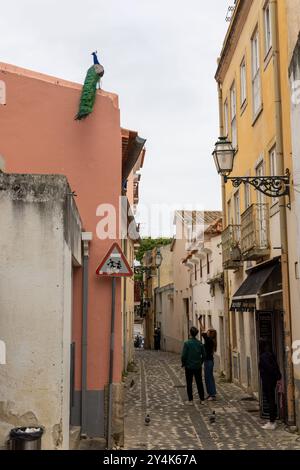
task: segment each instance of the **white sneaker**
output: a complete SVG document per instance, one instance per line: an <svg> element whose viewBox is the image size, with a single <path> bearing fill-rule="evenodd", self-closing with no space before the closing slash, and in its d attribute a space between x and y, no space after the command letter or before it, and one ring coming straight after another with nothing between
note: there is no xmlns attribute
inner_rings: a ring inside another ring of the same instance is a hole
<svg viewBox="0 0 300 470"><path fill-rule="evenodd" d="M194 405L193 401L185 401L184 404L189 406L193 406Z"/></svg>
<svg viewBox="0 0 300 470"><path fill-rule="evenodd" d="M204 401L200 401L200 405L205 405L205 402Z"/></svg>
<svg viewBox="0 0 300 470"><path fill-rule="evenodd" d="M275 422L273 423L269 422L267 423L261 427L263 428L261 429L270 430L275 430L277 426Z"/></svg>

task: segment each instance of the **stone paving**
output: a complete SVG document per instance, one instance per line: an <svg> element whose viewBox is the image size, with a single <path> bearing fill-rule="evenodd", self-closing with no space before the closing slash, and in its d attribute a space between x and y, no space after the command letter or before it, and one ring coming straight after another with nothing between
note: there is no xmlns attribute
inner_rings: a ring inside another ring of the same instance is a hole
<svg viewBox="0 0 300 470"><path fill-rule="evenodd" d="M265 431L261 427L266 421L260 419L257 402L252 400L245 392L235 385L217 380L217 402L206 402L201 406L196 390L194 394L194 406L185 405L186 396L184 371L181 367L179 355L155 351L137 351L135 360L136 366L136 371L129 374L126 381L125 418L125 449L139 449L152 450L156 449L179 450L201 449L208 450L248 450L271 449L277 450L300 449L300 436L288 432L284 424L280 423L275 431ZM210 418L214 410L216 414L216 423L210 424ZM146 427L145 418L148 413L150 417L150 424Z"/></svg>

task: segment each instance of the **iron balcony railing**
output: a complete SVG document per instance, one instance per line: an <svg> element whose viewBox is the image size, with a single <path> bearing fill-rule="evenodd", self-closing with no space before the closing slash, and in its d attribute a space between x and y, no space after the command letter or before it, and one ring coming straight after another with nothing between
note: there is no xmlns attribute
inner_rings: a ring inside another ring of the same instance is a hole
<svg viewBox="0 0 300 470"><path fill-rule="evenodd" d="M222 245L223 261L223 265L224 269L237 269L241 264L240 239L241 229L241 225L228 225L222 233Z"/></svg>

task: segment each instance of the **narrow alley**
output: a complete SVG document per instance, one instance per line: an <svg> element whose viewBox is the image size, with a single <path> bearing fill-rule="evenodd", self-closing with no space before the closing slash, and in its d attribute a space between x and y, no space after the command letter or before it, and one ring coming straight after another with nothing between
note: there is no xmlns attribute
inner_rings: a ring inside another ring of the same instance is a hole
<svg viewBox="0 0 300 470"><path fill-rule="evenodd" d="M209 450L261 450L265 449L288 450L300 449L300 436L286 432L284 424L280 424L275 432L268 431L261 429L262 421L259 416L259 406L255 400L233 384L225 382L217 378L218 397L216 402L207 402L201 407L195 390L194 398L195 406L185 406L186 394L184 373L181 367L179 355L157 351L143 351L136 351L135 372L129 373L126 382L125 426L125 449L141 450L161 449L192 450L196 449ZM216 423L209 423L214 410L216 415ZM145 424L145 418L148 413L150 418L149 426Z"/></svg>

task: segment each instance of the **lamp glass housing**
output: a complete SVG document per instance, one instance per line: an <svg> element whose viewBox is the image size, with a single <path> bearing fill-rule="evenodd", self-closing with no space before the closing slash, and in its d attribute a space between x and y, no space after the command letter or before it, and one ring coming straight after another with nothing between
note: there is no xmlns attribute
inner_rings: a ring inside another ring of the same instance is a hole
<svg viewBox="0 0 300 470"><path fill-rule="evenodd" d="M155 258L155 264L158 269L161 266L162 262L162 256L160 251L158 248Z"/></svg>
<svg viewBox="0 0 300 470"><path fill-rule="evenodd" d="M233 147L231 142L224 137L220 137L218 141L215 145L215 150L214 148L213 156L215 164L218 174L224 176L228 175L232 172L233 168L234 159L235 151Z"/></svg>

